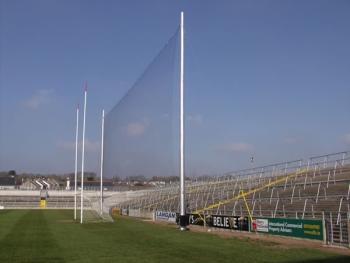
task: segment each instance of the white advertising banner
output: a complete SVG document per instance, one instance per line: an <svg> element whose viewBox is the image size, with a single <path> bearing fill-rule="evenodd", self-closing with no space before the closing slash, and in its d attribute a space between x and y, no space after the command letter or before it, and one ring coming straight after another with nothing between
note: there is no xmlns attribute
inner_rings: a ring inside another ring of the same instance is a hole
<svg viewBox="0 0 350 263"><path fill-rule="evenodd" d="M129 209L129 216L134 217L140 217L140 210L139 209L135 210L133 210Z"/></svg>
<svg viewBox="0 0 350 263"><path fill-rule="evenodd" d="M155 220L159 220L163 221L174 222L175 224L176 220L176 213L174 212L157 211L156 211L155 214Z"/></svg>

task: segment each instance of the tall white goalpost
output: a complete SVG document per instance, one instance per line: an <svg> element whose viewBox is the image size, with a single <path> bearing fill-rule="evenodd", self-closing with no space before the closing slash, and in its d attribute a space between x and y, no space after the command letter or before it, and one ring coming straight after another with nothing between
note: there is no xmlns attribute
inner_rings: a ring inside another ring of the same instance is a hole
<svg viewBox="0 0 350 263"><path fill-rule="evenodd" d="M85 133L86 115L86 109L87 91L87 83L85 87L84 107L84 113L83 124L83 128L82 147L82 162L81 181L81 218L80 223L83 223L83 207L84 189L84 162L85 144Z"/></svg>
<svg viewBox="0 0 350 263"><path fill-rule="evenodd" d="M101 144L101 162L100 179L100 213L102 216L103 212L103 160L104 140L104 109L102 112L102 127Z"/></svg>
<svg viewBox="0 0 350 263"><path fill-rule="evenodd" d="M77 167L78 149L78 139L79 115L79 103L77 104L76 115L76 139L75 156L75 180L74 203L74 218L76 221L77 205Z"/></svg>
<svg viewBox="0 0 350 263"><path fill-rule="evenodd" d="M185 206L185 156L184 147L185 143L184 122L184 12L181 12L181 22L180 27L181 31L180 36L181 36L180 41L180 225L180 230L186 230L186 220L185 213L186 215Z"/></svg>

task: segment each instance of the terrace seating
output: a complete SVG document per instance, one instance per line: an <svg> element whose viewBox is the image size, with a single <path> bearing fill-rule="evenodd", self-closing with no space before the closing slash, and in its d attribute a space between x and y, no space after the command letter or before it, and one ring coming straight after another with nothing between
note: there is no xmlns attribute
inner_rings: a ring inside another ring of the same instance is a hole
<svg viewBox="0 0 350 263"><path fill-rule="evenodd" d="M7 194L7 195L0 196L0 205L6 208L16 209L20 208L21 209L28 209L33 208L40 209L40 192L36 190L37 194L25 195L11 195ZM61 196L51 196L47 197L46 202L46 208L68 208L70 209L74 208L74 196L67 196L63 195ZM84 202L84 206L91 206L91 203L87 202ZM80 196L77 196L77 202L79 202L80 207Z"/></svg>
<svg viewBox="0 0 350 263"><path fill-rule="evenodd" d="M343 159L330 161L330 156L322 156L324 162L317 163L313 162L319 157L311 158L307 166L292 167L287 162L285 168L278 170L276 165L261 168L260 172L246 170L235 173L225 174L203 182L193 181L186 182L186 213L196 213L241 216L249 216L249 211L253 217L281 217L305 219L318 219L324 220L327 231L327 241L334 245L348 246L347 216L350 211L350 163L349 152L342 153ZM143 195L116 203L114 207L122 209L140 209L179 212L180 206L179 185L172 184L163 188L144 193Z"/></svg>
<svg viewBox="0 0 350 263"><path fill-rule="evenodd" d="M322 217L322 212L329 212L336 213L349 211L348 198L348 192L350 180L350 168L349 159L337 160L333 163L327 159L327 166L323 163L310 164L306 167L288 167L279 171L273 166L269 171L266 167L253 175L246 172L226 174L215 178L211 181L203 182L190 181L186 183L186 194L187 212L192 213L201 212L213 214L217 213L226 214L234 214L249 215L243 200L243 196L240 196L240 187L242 187L249 208L254 215L267 216L273 216L282 215L286 217ZM158 210L179 211L179 186L173 184L160 189L154 190L136 198L116 204L117 208Z"/></svg>

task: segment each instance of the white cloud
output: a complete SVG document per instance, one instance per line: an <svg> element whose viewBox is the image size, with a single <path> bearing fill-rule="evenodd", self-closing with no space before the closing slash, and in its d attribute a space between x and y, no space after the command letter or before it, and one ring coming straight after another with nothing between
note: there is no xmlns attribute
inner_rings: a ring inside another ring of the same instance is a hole
<svg viewBox="0 0 350 263"><path fill-rule="evenodd" d="M344 138L347 143L350 143L350 133L346 134L345 133Z"/></svg>
<svg viewBox="0 0 350 263"><path fill-rule="evenodd" d="M303 139L303 137L299 137L301 136L297 137L284 137L280 139L277 139L273 141L268 142L269 144L274 145L291 145L296 144L302 141Z"/></svg>
<svg viewBox="0 0 350 263"><path fill-rule="evenodd" d="M188 114L187 119L188 121L192 121L198 124L201 124L202 122L202 115L191 116L189 115Z"/></svg>
<svg viewBox="0 0 350 263"><path fill-rule="evenodd" d="M303 138L301 137L297 137L293 138L289 137L284 137L281 141L281 143L286 144L295 144L303 140Z"/></svg>
<svg viewBox="0 0 350 263"><path fill-rule="evenodd" d="M40 90L33 96L28 100L26 104L31 108L37 108L42 105L44 104L48 104L51 100L51 94L55 91L52 89L50 90Z"/></svg>
<svg viewBox="0 0 350 263"><path fill-rule="evenodd" d="M170 117L170 115L166 113L165 113L161 115L161 118L164 119L169 119Z"/></svg>
<svg viewBox="0 0 350 263"><path fill-rule="evenodd" d="M254 148L252 144L250 143L238 142L230 142L232 143L228 143L225 145L218 146L217 145L216 150L223 152L245 152L252 151Z"/></svg>
<svg viewBox="0 0 350 263"><path fill-rule="evenodd" d="M149 118L145 118L140 121L131 123L126 126L122 127L122 131L123 129L129 137L136 137L140 136L145 133L147 126L149 126L150 122L150 120Z"/></svg>
<svg viewBox="0 0 350 263"><path fill-rule="evenodd" d="M101 143L99 142L91 142L87 139L85 139L85 148L84 146L85 151L90 152L97 152L101 150ZM56 146L63 149L74 150L75 152L76 144L77 143L62 140L60 140L56 142ZM78 144L78 151L81 151L82 149L82 141L79 141Z"/></svg>

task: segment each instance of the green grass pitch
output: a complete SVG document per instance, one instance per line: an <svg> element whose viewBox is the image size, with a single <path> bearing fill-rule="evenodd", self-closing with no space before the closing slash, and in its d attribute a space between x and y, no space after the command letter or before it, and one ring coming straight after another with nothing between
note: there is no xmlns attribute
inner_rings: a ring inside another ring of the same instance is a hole
<svg viewBox="0 0 350 263"><path fill-rule="evenodd" d="M304 249L290 249L278 250L265 246L263 247L245 240L233 238L222 239L216 236L188 231L181 231L175 228L146 223L141 220L118 216L114 217L115 222L103 223L86 223L80 224L79 220L73 221L73 210L0 210L0 262L79 262L176 262L240 262L244 263L263 262L334 262L341 263L350 262L350 257Z"/></svg>

